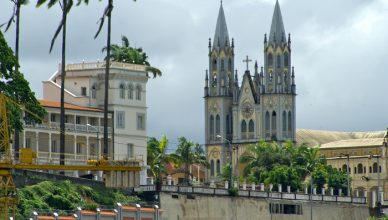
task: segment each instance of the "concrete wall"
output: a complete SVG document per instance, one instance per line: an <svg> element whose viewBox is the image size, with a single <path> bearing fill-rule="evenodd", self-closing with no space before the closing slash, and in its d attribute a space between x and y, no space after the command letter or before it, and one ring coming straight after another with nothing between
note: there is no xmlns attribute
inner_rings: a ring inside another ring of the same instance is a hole
<svg viewBox="0 0 388 220"><path fill-rule="evenodd" d="M311 219L311 206L309 201L267 199L255 198L231 197L195 195L188 199L187 195L177 194L161 193L161 206L164 211L162 219L165 220L203 220L233 220L237 219L284 220L298 220ZM348 204L332 202L312 202L312 207L313 219L340 220L364 220L368 218L369 214L369 209L366 205ZM294 204L301 205L302 210L300 215L294 214L270 214L269 207L269 203Z"/></svg>

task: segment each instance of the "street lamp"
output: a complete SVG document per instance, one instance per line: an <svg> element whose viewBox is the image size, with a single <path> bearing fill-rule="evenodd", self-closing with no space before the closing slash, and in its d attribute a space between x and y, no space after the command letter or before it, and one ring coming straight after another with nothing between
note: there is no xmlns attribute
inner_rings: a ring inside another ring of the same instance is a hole
<svg viewBox="0 0 388 220"><path fill-rule="evenodd" d="M347 196L350 196L350 188L349 173L349 168L350 170L349 165L349 161L350 155L348 154L340 153L340 157L342 156L346 156L347 158Z"/></svg>
<svg viewBox="0 0 388 220"><path fill-rule="evenodd" d="M229 157L230 171L230 175L229 180L230 184L228 185L229 189L233 188L231 187L232 183L232 172L233 174L232 169L233 171L232 162L232 149L230 140L227 139L218 134L217 136L216 134L216 137L224 140L228 142L229 147L230 159Z"/></svg>
<svg viewBox="0 0 388 220"><path fill-rule="evenodd" d="M101 159L99 158L100 156L100 150L99 135L99 129L94 126L90 125L91 124L86 124L87 127L89 127L93 128L96 132L96 140L97 138L96 142L97 144L98 154L97 159Z"/></svg>

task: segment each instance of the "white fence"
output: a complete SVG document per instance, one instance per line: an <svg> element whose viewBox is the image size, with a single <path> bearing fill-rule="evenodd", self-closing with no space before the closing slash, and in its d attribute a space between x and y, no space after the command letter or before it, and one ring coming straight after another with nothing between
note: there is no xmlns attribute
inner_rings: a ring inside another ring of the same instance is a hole
<svg viewBox="0 0 388 220"><path fill-rule="evenodd" d="M366 204L366 197L354 197L331 195L321 195L315 194L310 196L309 194L281 192L252 190L238 190L237 195L242 197L263 198L279 199L292 200L321 201L330 202L353 203L360 204ZM229 196L229 190L222 188L212 188L200 187L182 186L164 185L160 187L162 192L189 194L199 194L210 195L225 196ZM134 189L138 192L145 191L156 191L156 187L153 185L143 185Z"/></svg>

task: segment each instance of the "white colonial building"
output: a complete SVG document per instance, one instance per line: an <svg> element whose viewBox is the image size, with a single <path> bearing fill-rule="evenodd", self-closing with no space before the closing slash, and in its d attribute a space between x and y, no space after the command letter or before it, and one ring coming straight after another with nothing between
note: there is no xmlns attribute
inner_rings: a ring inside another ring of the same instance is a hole
<svg viewBox="0 0 388 220"><path fill-rule="evenodd" d="M147 150L146 109L146 85L148 78L144 66L140 65L112 62L110 70L109 91L109 112L108 117L109 145L108 157L115 160L139 160L143 168L141 172L132 174L117 173L116 179L120 182L145 184L146 178ZM66 64L65 96L65 119L66 137L65 150L67 163L83 163L89 159L96 159L102 155L103 137L103 117L104 95L105 62ZM43 100L39 100L48 113L42 124L26 124L25 128L20 137L20 147L32 147L37 153L37 159L41 162L59 163L59 138L61 73L60 68L48 80L43 82Z"/></svg>

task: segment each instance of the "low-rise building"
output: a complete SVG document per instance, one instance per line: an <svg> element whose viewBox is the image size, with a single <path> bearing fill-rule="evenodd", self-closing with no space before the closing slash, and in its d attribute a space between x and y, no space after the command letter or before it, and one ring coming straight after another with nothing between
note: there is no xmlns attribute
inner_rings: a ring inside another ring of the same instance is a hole
<svg viewBox="0 0 388 220"><path fill-rule="evenodd" d="M312 147L315 146L320 146L320 151L327 159L327 164L341 171L348 172L351 179L351 187L353 195L373 192L373 191L377 191L379 185L381 187L383 192L388 192L388 154L387 150L388 144L388 132L381 131L369 132L349 132L323 131L300 129L297 132L297 139L298 143L305 143Z"/></svg>
<svg viewBox="0 0 388 220"><path fill-rule="evenodd" d="M133 186L146 183L147 143L146 117L147 113L146 100L146 84L148 80L147 74L143 65L130 64L111 62L109 83L108 118L108 158L115 160L137 160L143 167L142 171L133 173L119 172L106 173L110 178L108 185L115 186ZM66 64L65 93L65 153L66 163L84 163L89 159L99 159L102 155L104 122L103 118L105 62ZM48 113L45 117L42 124L26 124L25 129L20 136L20 148L29 147L34 149L37 154L37 162L44 163L59 163L59 134L61 75L60 67L48 80L43 82L43 98L40 102ZM76 172L72 175L82 175Z"/></svg>

